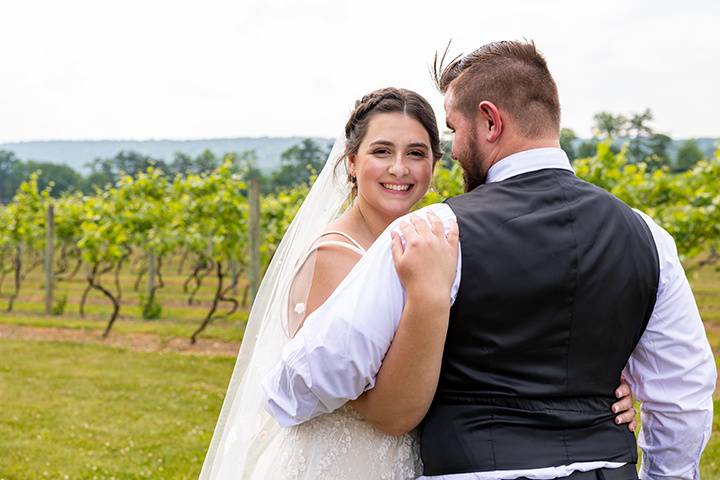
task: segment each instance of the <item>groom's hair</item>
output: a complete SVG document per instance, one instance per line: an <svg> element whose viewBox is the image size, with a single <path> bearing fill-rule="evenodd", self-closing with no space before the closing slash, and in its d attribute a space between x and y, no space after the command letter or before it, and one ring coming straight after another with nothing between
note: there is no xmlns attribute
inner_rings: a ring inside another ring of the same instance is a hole
<svg viewBox="0 0 720 480"><path fill-rule="evenodd" d="M550 133L559 134L560 126L560 106L556 83L549 71L545 58L536 48L534 42L500 41L485 45L466 55L457 57L444 66L448 48L439 60L436 53L432 72L438 88L444 95L451 85L453 90L454 107L470 119L474 119L480 102L489 101L510 114L516 121L522 135L529 138L536 138Z"/></svg>

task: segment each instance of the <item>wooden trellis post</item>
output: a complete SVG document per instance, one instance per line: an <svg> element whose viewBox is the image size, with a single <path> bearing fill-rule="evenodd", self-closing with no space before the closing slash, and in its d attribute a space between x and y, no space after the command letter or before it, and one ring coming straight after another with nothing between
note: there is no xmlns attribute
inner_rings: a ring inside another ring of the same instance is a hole
<svg viewBox="0 0 720 480"><path fill-rule="evenodd" d="M46 226L46 235L45 264L45 313L48 315L52 314L54 282L54 274L53 270L54 262L54 206L51 202L47 207Z"/></svg>
<svg viewBox="0 0 720 480"><path fill-rule="evenodd" d="M155 281L157 273L157 258L155 252L148 252L148 260L147 283L147 303L153 298L153 294L155 287Z"/></svg>

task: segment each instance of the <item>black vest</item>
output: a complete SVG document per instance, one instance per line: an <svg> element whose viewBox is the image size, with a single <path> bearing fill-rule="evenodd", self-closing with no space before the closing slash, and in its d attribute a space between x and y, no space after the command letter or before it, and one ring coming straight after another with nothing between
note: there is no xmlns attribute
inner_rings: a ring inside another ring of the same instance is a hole
<svg viewBox="0 0 720 480"><path fill-rule="evenodd" d="M462 254L461 284L451 314L440 379L435 399L422 425L421 449L425 476L499 470L532 469L590 461L637 462L636 438L624 425L616 426L611 408L622 370L643 333L655 304L659 275L658 255L650 230L638 214L607 192L577 178L572 172L560 169L545 169L489 184L447 201L459 220Z"/></svg>

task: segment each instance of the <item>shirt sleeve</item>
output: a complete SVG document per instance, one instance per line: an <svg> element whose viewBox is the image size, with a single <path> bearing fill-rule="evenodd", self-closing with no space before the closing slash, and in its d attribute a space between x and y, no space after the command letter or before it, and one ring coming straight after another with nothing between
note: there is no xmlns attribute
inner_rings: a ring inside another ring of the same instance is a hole
<svg viewBox="0 0 720 480"><path fill-rule="evenodd" d="M354 400L375 384L375 378L400 322L404 305L405 293L395 268L391 252L391 230L396 229L402 218L392 223L380 236L328 299L306 319L302 328L284 347L280 361L265 378L262 386L266 397L265 408L283 427L302 423L324 413L332 412L350 400ZM436 213L448 228L455 215L447 204L435 204L415 212L423 216L428 210ZM453 302L458 289L460 278L460 255L458 255L457 273L451 292Z"/></svg>
<svg viewBox="0 0 720 480"><path fill-rule="evenodd" d="M694 297L679 259L673 238L647 216L638 211L649 226L656 244L659 258L660 274L656 303L646 329L629 360L624 373L638 400L642 402L641 411L642 428L639 434L639 445L643 453L640 478L644 480L669 479L699 479L699 462L702 452L710 437L713 417L712 397L717 376L715 362Z"/></svg>

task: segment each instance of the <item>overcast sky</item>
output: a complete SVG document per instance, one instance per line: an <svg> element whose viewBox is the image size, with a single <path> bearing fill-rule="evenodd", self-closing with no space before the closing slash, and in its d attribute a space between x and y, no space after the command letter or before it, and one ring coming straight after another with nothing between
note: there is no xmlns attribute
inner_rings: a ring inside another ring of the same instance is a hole
<svg viewBox="0 0 720 480"><path fill-rule="evenodd" d="M652 108L655 129L675 137L720 136L720 1L613 0L595 1L497 1L291 0L98 1L0 0L0 142L48 139L168 139L256 136L335 136L341 131L355 100L372 89L390 85L414 89L431 100L443 125L442 98L434 89L428 71L433 54L453 38L452 53L467 52L487 42L504 39L533 39L545 54L560 89L564 126L573 128L581 136L589 136L593 113L603 110L626 113Z"/></svg>

